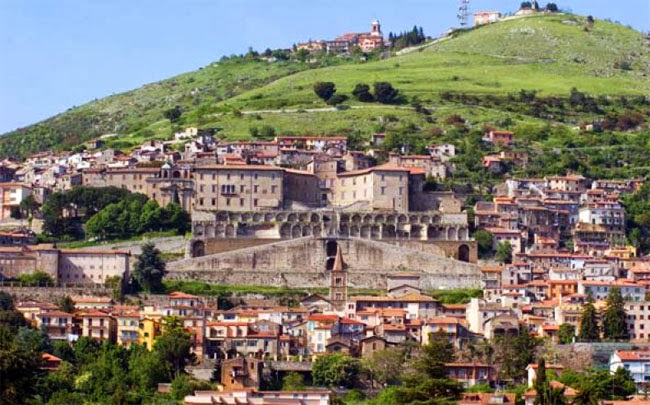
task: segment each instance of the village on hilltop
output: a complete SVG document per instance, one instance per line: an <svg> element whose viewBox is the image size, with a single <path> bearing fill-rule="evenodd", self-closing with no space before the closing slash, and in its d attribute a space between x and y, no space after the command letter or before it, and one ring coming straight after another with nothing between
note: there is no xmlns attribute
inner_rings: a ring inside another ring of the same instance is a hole
<svg viewBox="0 0 650 405"><path fill-rule="evenodd" d="M601 178L569 168L560 174L532 177L526 170L535 156L521 127L505 124L473 126L471 135L485 152L476 159L479 175L494 179L491 184L451 184L462 156L473 146L440 130L417 148L393 140L389 130L374 130L351 137L330 135L275 135L238 142L221 135L220 128L175 125L166 140L148 138L132 149L120 149L109 141L114 134L101 135L71 150L38 152L23 159L0 160L0 318L19 325L8 333L20 336L26 328L46 335L38 370L56 382L66 373L81 372L69 386L83 386L102 373L75 363L87 349L99 357L117 347L126 370L133 358L162 351L160 342L174 346L184 339L187 354L165 358L173 378L155 380L156 395L181 395L174 399L188 405L239 404L329 405L350 397L350 404L395 403L408 395L410 403L511 404L646 405L650 373L650 256L643 253L649 238L638 224L650 224L650 216L640 208L649 187L645 178ZM367 32L347 33L331 39L297 43L292 52L338 54L391 50L397 37L385 38L377 19ZM536 1L522 3L518 12L506 16L495 10L473 13L474 27L559 9L552 2L542 11ZM573 132L602 132L603 119L580 122ZM457 124L470 132L461 116L452 114L450 127ZM397 387L407 387L388 399L381 394ZM425 42L424 32L414 27L413 35ZM386 402L359 402L367 395ZM427 110L414 101L415 111Z"/></svg>

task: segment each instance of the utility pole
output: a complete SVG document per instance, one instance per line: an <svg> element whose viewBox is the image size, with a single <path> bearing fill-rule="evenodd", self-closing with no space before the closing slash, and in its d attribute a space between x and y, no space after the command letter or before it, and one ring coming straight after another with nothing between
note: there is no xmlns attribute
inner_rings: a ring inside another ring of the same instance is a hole
<svg viewBox="0 0 650 405"><path fill-rule="evenodd" d="M461 27L463 27L467 26L468 22L469 8L469 0L459 0L459 5L457 17L459 21Z"/></svg>

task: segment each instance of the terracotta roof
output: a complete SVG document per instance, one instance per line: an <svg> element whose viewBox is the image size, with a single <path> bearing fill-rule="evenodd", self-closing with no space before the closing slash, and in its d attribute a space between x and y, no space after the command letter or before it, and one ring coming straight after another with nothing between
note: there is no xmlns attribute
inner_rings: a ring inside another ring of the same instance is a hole
<svg viewBox="0 0 650 405"><path fill-rule="evenodd" d="M637 361L650 362L650 350L618 350L614 353L623 361Z"/></svg>

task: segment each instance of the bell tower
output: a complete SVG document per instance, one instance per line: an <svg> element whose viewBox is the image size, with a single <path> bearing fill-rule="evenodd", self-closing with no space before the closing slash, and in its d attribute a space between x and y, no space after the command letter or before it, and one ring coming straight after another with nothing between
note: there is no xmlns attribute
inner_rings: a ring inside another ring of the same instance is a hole
<svg viewBox="0 0 650 405"><path fill-rule="evenodd" d="M344 310L347 300L347 272L345 271L345 267L340 246L337 245L337 249L336 254L330 275L330 294L329 298L333 306L338 310Z"/></svg>
<svg viewBox="0 0 650 405"><path fill-rule="evenodd" d="M371 35L374 36L380 36L382 35L380 23L378 20L374 20L371 25Z"/></svg>

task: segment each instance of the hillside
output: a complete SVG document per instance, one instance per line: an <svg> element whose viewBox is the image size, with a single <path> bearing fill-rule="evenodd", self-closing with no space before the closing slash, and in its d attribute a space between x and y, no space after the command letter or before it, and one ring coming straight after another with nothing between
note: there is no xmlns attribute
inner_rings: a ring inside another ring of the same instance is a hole
<svg viewBox="0 0 650 405"><path fill-rule="evenodd" d="M120 134L109 142L112 147L128 148L150 138L168 138L176 129L186 125L219 126L230 139L250 139L251 128L267 125L282 133L364 134L374 130L409 128L426 132L436 122L452 113L462 114L469 124L496 123L508 119L517 124L543 125L544 121L528 114L516 114L499 104L474 106L445 98L449 93L484 97L506 97L523 89L537 91L538 96L567 98L571 88L576 87L587 94L610 96L650 94L650 58L648 43L638 31L599 19L589 33L584 30L584 18L570 15L545 15L510 20L460 33L436 42L420 51L379 61L362 63L331 58L319 64L335 66L320 67L294 61L274 62L234 59L212 64L202 69L83 105L35 125L7 134L0 139L0 156L18 156L42 149L70 147L105 133ZM406 107L359 103L353 100L345 102L353 108L342 111L332 111L313 94L313 82L324 80L335 82L339 93L349 94L356 83L391 82L409 102L415 97L432 110L432 116L426 117ZM163 111L178 105L185 111L180 121L173 126L163 116ZM241 116L232 111L255 112ZM572 120L592 118L587 114Z"/></svg>

